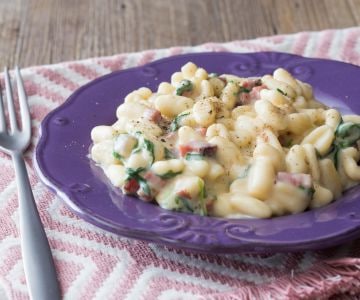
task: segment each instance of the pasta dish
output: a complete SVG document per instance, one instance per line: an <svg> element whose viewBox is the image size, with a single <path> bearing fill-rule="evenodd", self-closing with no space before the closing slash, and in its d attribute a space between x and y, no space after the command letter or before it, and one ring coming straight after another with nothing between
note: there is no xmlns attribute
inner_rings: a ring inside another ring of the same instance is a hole
<svg viewBox="0 0 360 300"><path fill-rule="evenodd" d="M113 186L121 189L124 194L133 195L145 202L153 201L165 209L228 218L266 218L297 213L310 209L321 207L340 197L343 191L357 184L360 180L359 152L360 128L360 115L341 115L337 110L327 107L315 99L310 85L295 79L286 69L278 68L272 74L260 77L242 78L235 75L210 73L190 61L171 76L170 82L161 82L155 92L146 87L142 87L128 94L116 112L117 120L113 125L97 125L90 134L93 142L90 153L91 159L101 167Z"/></svg>

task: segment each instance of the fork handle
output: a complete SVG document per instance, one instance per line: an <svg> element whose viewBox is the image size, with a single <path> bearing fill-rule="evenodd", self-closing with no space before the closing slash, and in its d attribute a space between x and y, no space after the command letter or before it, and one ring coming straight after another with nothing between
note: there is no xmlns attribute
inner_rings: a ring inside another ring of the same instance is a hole
<svg viewBox="0 0 360 300"><path fill-rule="evenodd" d="M35 202L22 153L15 151L12 155L15 171L18 189L20 218L20 230L22 254L26 279L31 299L37 300L60 299L60 291L50 247L42 224L37 210Z"/></svg>

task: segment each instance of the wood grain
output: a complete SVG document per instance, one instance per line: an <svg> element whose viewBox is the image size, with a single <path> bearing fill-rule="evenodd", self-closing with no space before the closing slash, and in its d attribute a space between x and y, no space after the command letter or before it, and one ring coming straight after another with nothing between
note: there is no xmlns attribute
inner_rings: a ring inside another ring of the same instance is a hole
<svg viewBox="0 0 360 300"><path fill-rule="evenodd" d="M360 22L360 0L190 0L76 0L0 0L0 66L20 64L22 67L112 54L181 45L193 45L210 41L221 42L239 39L248 39L267 35L291 33L299 31L358 26Z"/></svg>

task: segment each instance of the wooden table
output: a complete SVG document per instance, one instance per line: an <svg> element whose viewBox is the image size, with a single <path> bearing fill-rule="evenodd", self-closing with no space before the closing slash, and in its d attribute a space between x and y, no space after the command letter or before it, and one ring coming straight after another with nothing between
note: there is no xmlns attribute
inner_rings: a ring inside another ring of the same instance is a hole
<svg viewBox="0 0 360 300"><path fill-rule="evenodd" d="M255 37L309 30L317 30L358 26L360 21L360 0L187 0L66 0L0 0L0 68L5 65L12 66L19 63L22 67L112 54L178 45L193 45L210 41L220 42L238 39L249 39Z"/></svg>

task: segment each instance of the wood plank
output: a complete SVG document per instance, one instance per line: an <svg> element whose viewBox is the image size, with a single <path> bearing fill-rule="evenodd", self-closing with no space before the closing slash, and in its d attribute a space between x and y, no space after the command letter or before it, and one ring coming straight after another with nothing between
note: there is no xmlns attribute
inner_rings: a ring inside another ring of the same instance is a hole
<svg viewBox="0 0 360 300"><path fill-rule="evenodd" d="M330 28L342 28L360 25L360 0L309 0L305 1L293 0L172 0L79 0L75 2L71 0L0 0L0 66L19 64L23 66L44 64L77 59L155 48L161 48L179 45L193 45L211 41L222 42L238 39L247 39L276 34L284 34L307 30L320 30Z"/></svg>
<svg viewBox="0 0 360 300"><path fill-rule="evenodd" d="M20 21L21 23L20 14L20 7L18 1L0 1L0 69L7 64L13 64L16 60L16 50L18 41L20 34Z"/></svg>
<svg viewBox="0 0 360 300"><path fill-rule="evenodd" d="M357 24L359 24L360 22L360 0L348 0L347 2L353 17Z"/></svg>

